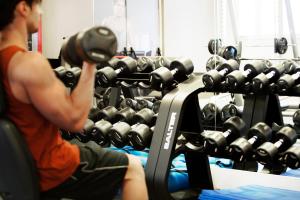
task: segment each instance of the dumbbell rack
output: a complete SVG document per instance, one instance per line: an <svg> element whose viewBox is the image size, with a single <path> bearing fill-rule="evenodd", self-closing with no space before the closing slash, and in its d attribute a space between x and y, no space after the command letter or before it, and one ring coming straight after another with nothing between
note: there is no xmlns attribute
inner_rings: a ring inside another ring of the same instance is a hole
<svg viewBox="0 0 300 200"><path fill-rule="evenodd" d="M119 86L112 87L112 88L109 100L109 105L112 106L117 106L121 93L121 90L125 98L133 98L137 96L137 95L135 90L137 86L133 84L137 83L136 82L142 81L147 83L149 80L150 74L148 73L141 73L137 72L135 73L131 73L131 74L126 76L122 75L118 76L117 81L121 83L121 85Z"/></svg>
<svg viewBox="0 0 300 200"><path fill-rule="evenodd" d="M197 199L201 189L213 189L212 175L208 160L208 156L204 153L201 148L194 150L187 148L179 150L175 148L178 137L182 132L190 132L200 136L203 131L201 123L201 111L199 106L198 95L201 92L217 92L218 88L214 91L206 91L203 87L202 80L202 76L198 76L192 75L189 79L181 83L173 90L165 95L162 100L157 121L154 132L147 163L145 170L150 199ZM271 126L273 122L283 126L283 121L279 102L278 95L274 94L262 94L258 95L248 94L245 96L244 109L242 117L246 124L246 130L258 122L264 121ZM191 189L170 194L168 190L168 178L172 159L180 153L184 153L186 161L188 177ZM245 169L249 171L257 171L257 163L252 161L234 165L234 169ZM284 170L277 166L267 166L268 170L274 173ZM297 86L293 96L300 96L298 92Z"/></svg>

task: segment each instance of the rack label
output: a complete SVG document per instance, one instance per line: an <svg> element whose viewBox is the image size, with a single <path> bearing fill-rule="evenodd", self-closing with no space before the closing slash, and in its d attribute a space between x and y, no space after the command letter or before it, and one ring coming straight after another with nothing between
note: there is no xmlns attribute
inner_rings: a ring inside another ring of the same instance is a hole
<svg viewBox="0 0 300 200"><path fill-rule="evenodd" d="M171 115L169 123L168 129L166 133L166 137L164 145L164 149L167 149L165 150L169 149L170 144L170 140L173 134L173 128L175 123L176 117L177 112L176 114L176 112L172 112Z"/></svg>

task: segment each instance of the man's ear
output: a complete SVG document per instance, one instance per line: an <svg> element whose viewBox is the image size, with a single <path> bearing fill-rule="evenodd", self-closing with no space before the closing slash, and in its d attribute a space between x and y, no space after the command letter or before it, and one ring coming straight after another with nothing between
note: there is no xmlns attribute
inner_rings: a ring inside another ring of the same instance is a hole
<svg viewBox="0 0 300 200"><path fill-rule="evenodd" d="M16 6L16 11L15 9L16 13L14 14L19 15L25 17L27 16L30 10L30 6L24 1L20 1Z"/></svg>

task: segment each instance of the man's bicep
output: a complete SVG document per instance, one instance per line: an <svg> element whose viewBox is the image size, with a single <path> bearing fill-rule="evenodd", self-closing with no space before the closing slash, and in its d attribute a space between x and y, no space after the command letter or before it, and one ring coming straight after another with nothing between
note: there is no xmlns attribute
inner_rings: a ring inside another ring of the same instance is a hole
<svg viewBox="0 0 300 200"><path fill-rule="evenodd" d="M66 90L64 86L56 77L54 73L51 68L47 62L39 62L42 64L39 66L31 66L24 74L22 80L22 84L25 89L27 94L30 101L41 114L48 119L57 125L59 125L62 123L66 123L67 117L66 119L67 114L65 113L72 111L72 106L71 99Z"/></svg>
<svg viewBox="0 0 300 200"><path fill-rule="evenodd" d="M72 106L69 95L67 93L66 89L59 81L54 79L54 80L50 82L46 82L43 79L43 83L39 85L31 85L27 86L27 90L31 103L48 119L58 125L59 122L65 123L67 119L67 112L70 112Z"/></svg>

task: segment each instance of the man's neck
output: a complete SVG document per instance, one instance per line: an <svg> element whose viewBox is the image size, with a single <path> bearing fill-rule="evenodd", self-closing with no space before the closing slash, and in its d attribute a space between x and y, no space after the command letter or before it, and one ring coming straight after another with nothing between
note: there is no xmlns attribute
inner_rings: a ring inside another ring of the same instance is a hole
<svg viewBox="0 0 300 200"><path fill-rule="evenodd" d="M28 35L27 31L25 27L19 24L18 27L16 24L12 24L8 26L1 32L0 43L1 48L2 48L13 45L16 45L25 49L28 49L27 43L28 39Z"/></svg>

